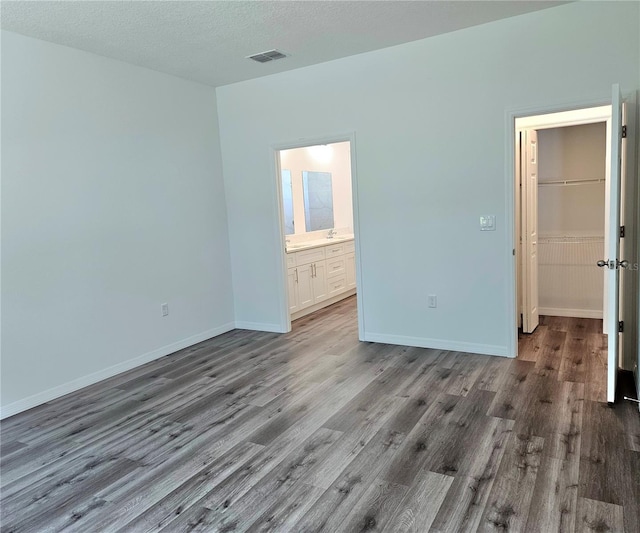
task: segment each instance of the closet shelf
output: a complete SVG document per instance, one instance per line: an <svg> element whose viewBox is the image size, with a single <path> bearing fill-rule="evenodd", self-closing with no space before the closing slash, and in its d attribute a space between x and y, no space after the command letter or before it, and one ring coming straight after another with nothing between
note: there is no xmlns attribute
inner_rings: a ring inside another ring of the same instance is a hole
<svg viewBox="0 0 640 533"><path fill-rule="evenodd" d="M564 236L557 236L539 237L538 242L540 244L597 244L604 243L604 236L574 236L566 235Z"/></svg>
<svg viewBox="0 0 640 533"><path fill-rule="evenodd" d="M542 181L538 180L538 186L568 186L588 184L599 183L605 183L605 178L588 178L590 179L572 180L562 180Z"/></svg>

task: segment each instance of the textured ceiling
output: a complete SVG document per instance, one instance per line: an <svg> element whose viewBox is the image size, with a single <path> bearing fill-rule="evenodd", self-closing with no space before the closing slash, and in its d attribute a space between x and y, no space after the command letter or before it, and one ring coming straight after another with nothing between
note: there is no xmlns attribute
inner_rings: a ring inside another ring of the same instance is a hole
<svg viewBox="0 0 640 533"><path fill-rule="evenodd" d="M448 32L557 5L565 2L529 1L222 1L5 1L1 5L2 28L32 37L80 49L214 86L218 86L310 65ZM248 55L275 48L291 55L283 60L260 64L244 58Z"/></svg>

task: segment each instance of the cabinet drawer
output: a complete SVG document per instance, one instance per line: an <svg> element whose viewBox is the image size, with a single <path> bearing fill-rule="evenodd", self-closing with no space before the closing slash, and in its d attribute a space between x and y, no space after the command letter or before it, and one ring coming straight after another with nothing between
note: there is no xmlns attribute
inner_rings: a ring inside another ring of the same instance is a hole
<svg viewBox="0 0 640 533"><path fill-rule="evenodd" d="M341 293L346 290L346 275L341 275L328 279L328 296L331 297Z"/></svg>
<svg viewBox="0 0 640 533"><path fill-rule="evenodd" d="M345 253L354 252L355 252L355 241L353 240L349 241L344 243L345 250Z"/></svg>
<svg viewBox="0 0 640 533"><path fill-rule="evenodd" d="M336 256L343 255L345 252L344 243L339 243L341 244L336 244L327 246L325 247L326 251L326 258L329 259Z"/></svg>
<svg viewBox="0 0 640 533"><path fill-rule="evenodd" d="M294 267L296 266L296 255L293 253L287 253L286 256L286 262L287 268Z"/></svg>
<svg viewBox="0 0 640 533"><path fill-rule="evenodd" d="M322 247L313 249L301 251L295 253L297 266L299 266L317 261L324 260L325 258L325 249Z"/></svg>
<svg viewBox="0 0 640 533"><path fill-rule="evenodd" d="M331 277L336 275L345 274L346 272L346 262L344 256L341 256L330 259L327 259L327 277Z"/></svg>

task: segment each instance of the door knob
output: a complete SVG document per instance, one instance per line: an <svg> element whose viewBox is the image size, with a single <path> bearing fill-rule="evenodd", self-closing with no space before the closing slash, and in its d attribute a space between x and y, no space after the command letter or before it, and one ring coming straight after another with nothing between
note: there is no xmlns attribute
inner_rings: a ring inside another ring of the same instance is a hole
<svg viewBox="0 0 640 533"><path fill-rule="evenodd" d="M612 270L620 268L628 268L629 264L628 260L621 260L623 261L618 260L614 261L599 260L597 262L597 266L602 268L603 267L607 267Z"/></svg>

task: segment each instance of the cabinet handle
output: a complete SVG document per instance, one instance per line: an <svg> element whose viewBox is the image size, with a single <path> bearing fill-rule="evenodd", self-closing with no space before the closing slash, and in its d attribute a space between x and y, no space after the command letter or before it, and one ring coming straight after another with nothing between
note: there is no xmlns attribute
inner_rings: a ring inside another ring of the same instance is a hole
<svg viewBox="0 0 640 533"><path fill-rule="evenodd" d="M315 263L311 265L312 267L312 277L316 277L315 272Z"/></svg>
<svg viewBox="0 0 640 533"><path fill-rule="evenodd" d="M298 271L296 267L295 272L295 282L298 283Z"/></svg>

